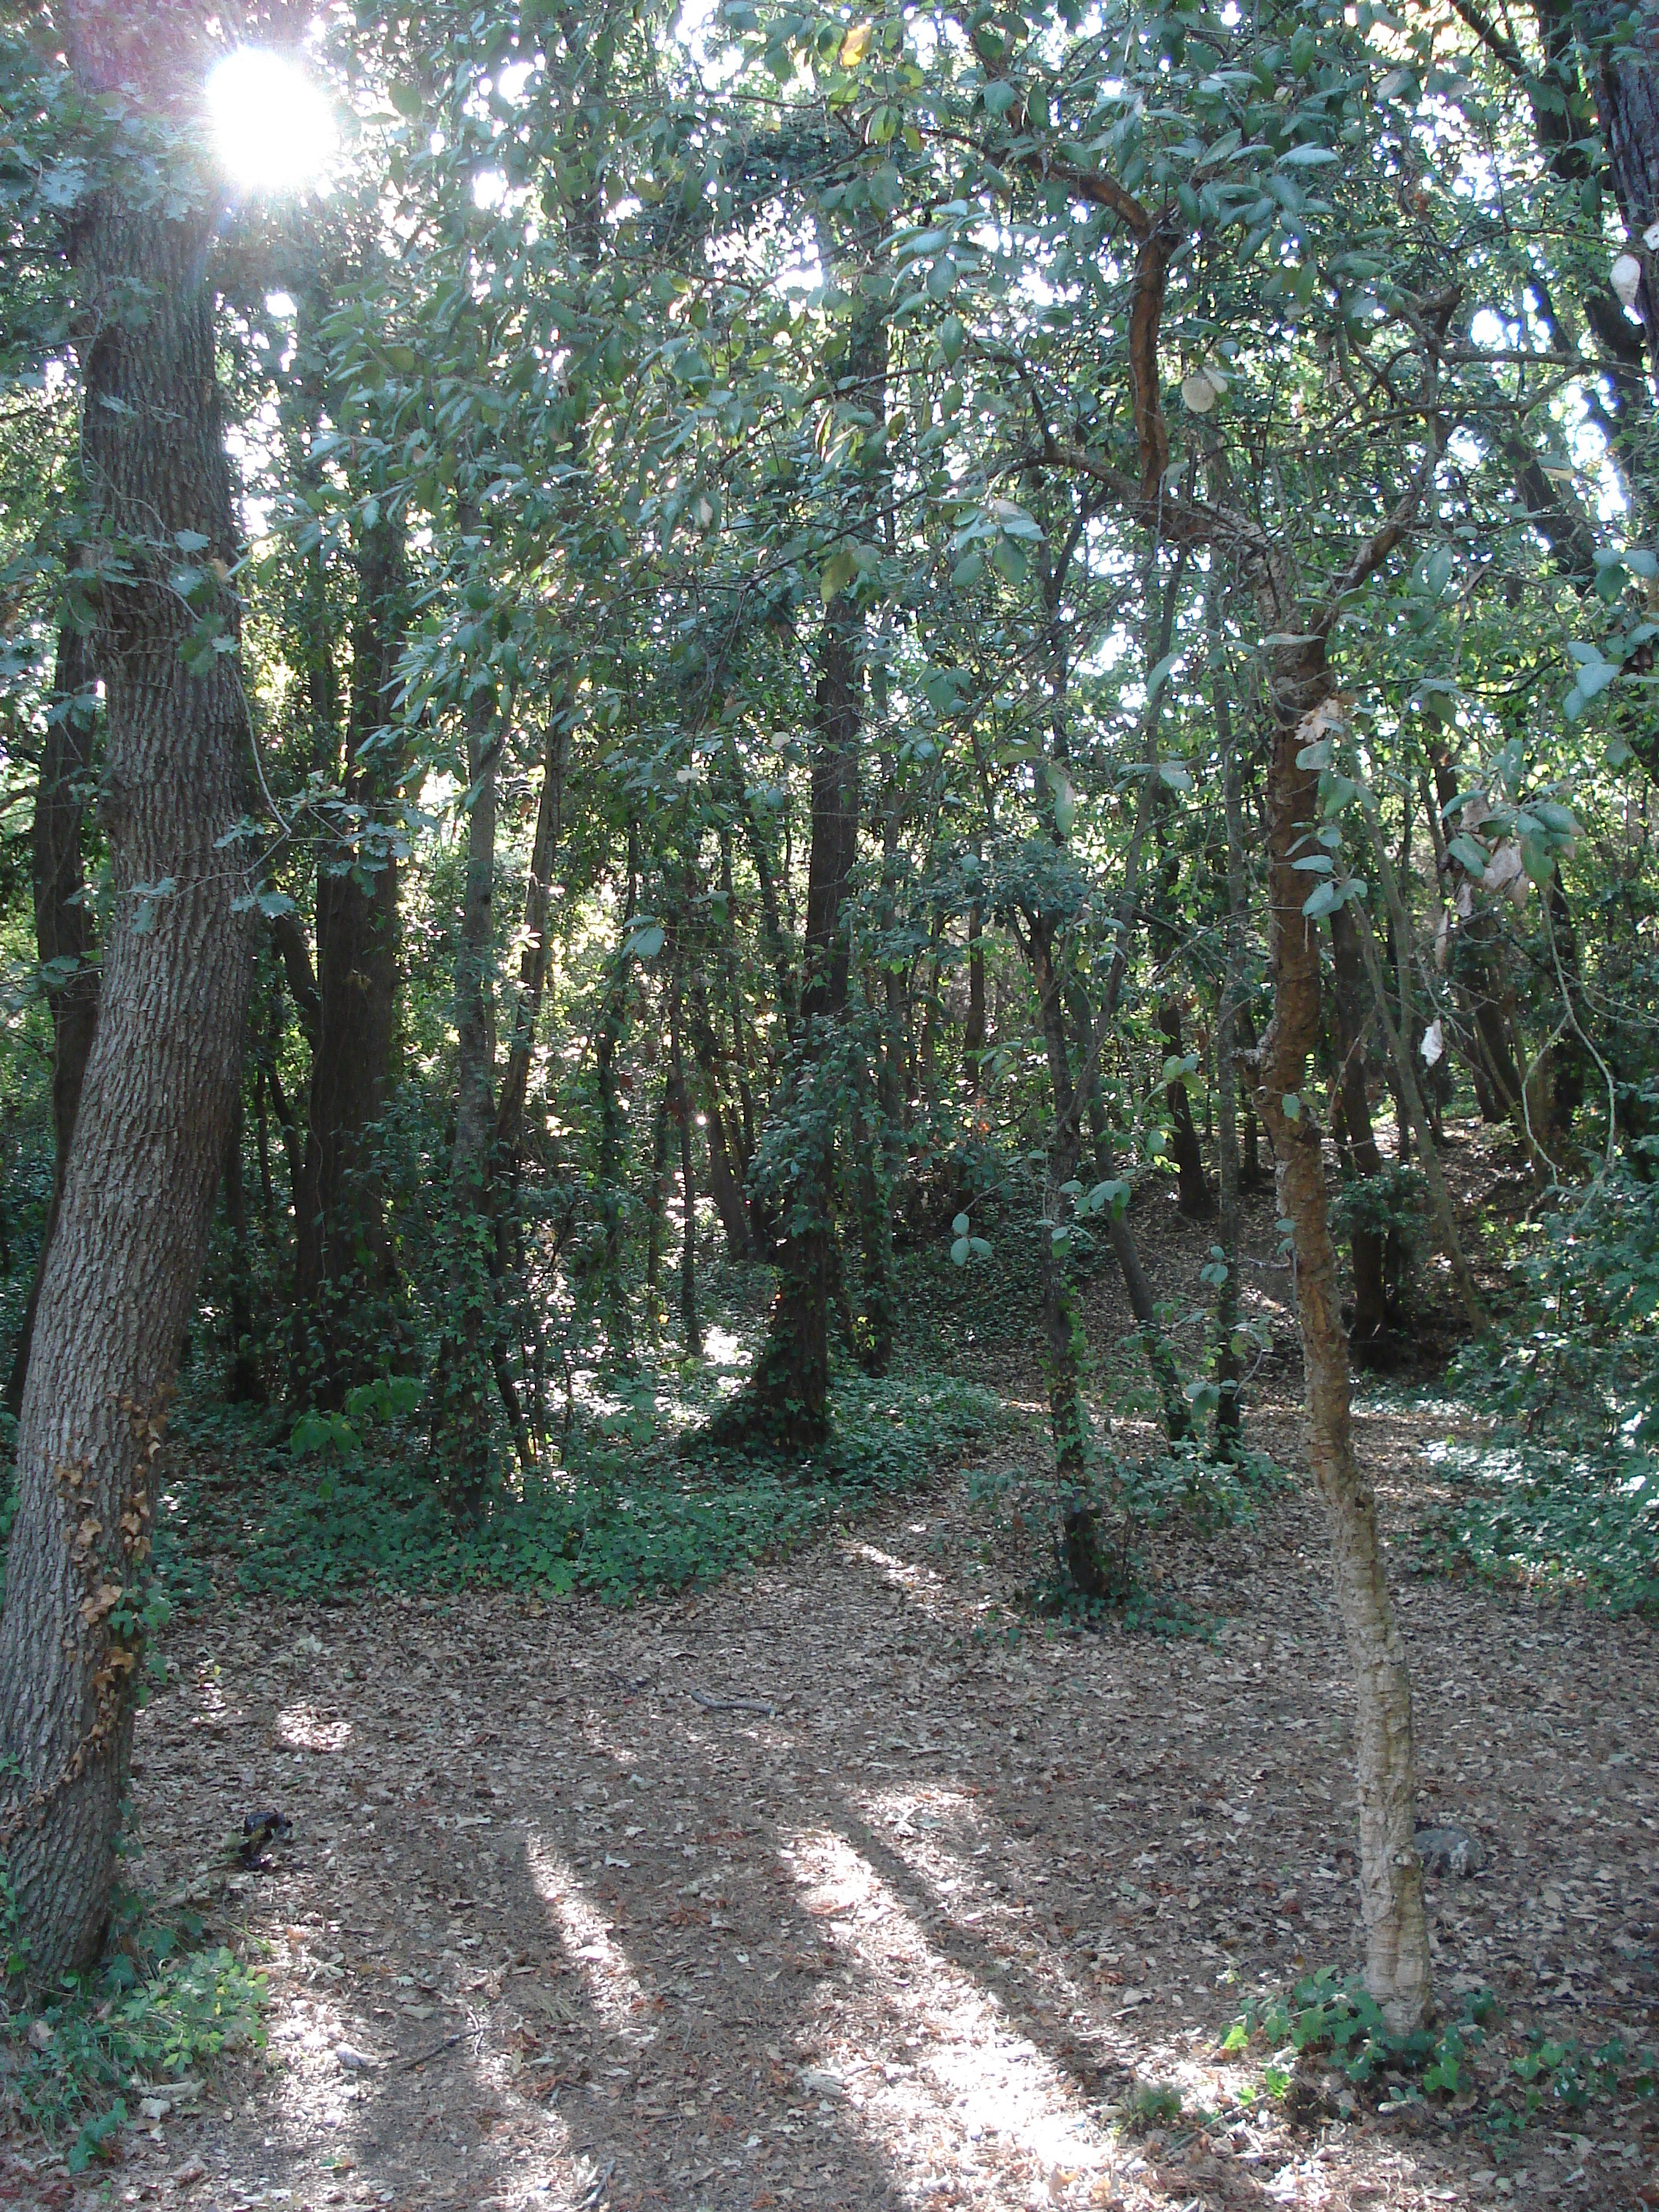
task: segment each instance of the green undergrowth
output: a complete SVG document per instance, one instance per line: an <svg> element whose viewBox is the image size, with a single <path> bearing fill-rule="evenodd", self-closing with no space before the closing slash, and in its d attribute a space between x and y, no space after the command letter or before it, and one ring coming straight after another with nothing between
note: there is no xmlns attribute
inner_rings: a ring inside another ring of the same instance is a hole
<svg viewBox="0 0 1659 2212"><path fill-rule="evenodd" d="M250 1482L242 1469L233 1496L210 1498L200 1486L181 1485L178 1512L234 1557L235 1577L245 1590L317 1597L362 1588L450 1589L479 1586L529 1589L548 1596L586 1590L614 1603L711 1582L770 1553L804 1541L850 1510L925 1483L993 1426L1000 1409L991 1394L953 1378L924 1376L877 1382L851 1373L837 1379L832 1428L823 1450L805 1461L708 1451L683 1455L661 1432L648 1382L634 1383L616 1410L585 1431L569 1466L520 1480L501 1493L477 1527L457 1526L422 1470L416 1437L401 1437L396 1419L371 1433L374 1449L356 1458L267 1451L265 1473Z"/></svg>
<svg viewBox="0 0 1659 2212"><path fill-rule="evenodd" d="M1361 1979L1326 1967L1297 1981L1289 1991L1246 2006L1224 2039L1223 2051L1237 2055L1259 2044L1271 2053L1262 2069L1262 2089L1277 2099L1291 2094L1297 2060L1318 2058L1358 2087L1381 2093L1383 2112L1434 2099L1458 2101L1460 2110L1479 2108L1486 2130L1497 2138L1522 2132L1537 2118L1563 2125L1593 2106L1615 2099L1649 2099L1659 2086L1659 2059L1649 2050L1632 2051L1616 2037L1593 2049L1534 2030L1526 2033L1518 2051L1498 2046L1500 2014L1496 1996L1485 1988L1462 1996L1455 2017L1404 2036L1390 2031Z"/></svg>
<svg viewBox="0 0 1659 2212"><path fill-rule="evenodd" d="M1547 1595L1573 1594L1616 1610L1659 1611L1659 1186L1620 1173L1609 1176L1582 1204L1530 1226L1516 1267L1527 1297L1524 1320L1499 1340L1466 1349L1447 1379L1455 1429L1425 1445L1428 1463L1452 1495L1427 1516L1420 1537L1425 1567L1523 1585Z"/></svg>
<svg viewBox="0 0 1659 2212"><path fill-rule="evenodd" d="M72 2172L83 2171L105 2152L122 2128L141 2118L146 2097L170 2106L190 2102L201 2090L203 2075L226 2055L264 2044L265 1979L223 1945L203 1945L200 1923L151 1926L130 1903L118 1923L115 1947L98 1967L82 1975L64 1977L43 2001L5 2011L0 2021L0 2111L9 2108L17 2122L55 2143L68 2138L67 2161ZM15 1977L27 1962L14 1954L8 1966Z"/></svg>
<svg viewBox="0 0 1659 2212"><path fill-rule="evenodd" d="M1211 1451L1197 1440L1186 1440L1134 1458L1096 1447L1086 1492L1061 1497L1046 1455L1035 1465L975 1469L969 1477L969 1502L983 1522L1000 1532L1018 1534L1032 1524L1056 1530L1047 1569L1018 1593L1018 1602L1030 1612L1083 1628L1106 1624L1175 1638L1209 1635L1212 1625L1163 1583L1152 1549L1160 1536L1182 1533L1204 1537L1253 1522L1261 1501L1289 1487L1289 1478L1265 1454L1246 1450L1231 1457Z"/></svg>

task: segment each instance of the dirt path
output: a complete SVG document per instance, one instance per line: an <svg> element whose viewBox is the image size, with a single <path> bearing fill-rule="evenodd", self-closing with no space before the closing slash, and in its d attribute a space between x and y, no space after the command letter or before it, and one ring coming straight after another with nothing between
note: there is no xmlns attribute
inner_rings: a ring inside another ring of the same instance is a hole
<svg viewBox="0 0 1659 2212"><path fill-rule="evenodd" d="M1301 1499L1171 1569L1219 1620L1213 1643L1123 1636L977 1640L1030 1543L986 1559L959 1481L706 1598L617 1613L502 1601L209 1610L174 1636L175 1683L142 1717L137 1786L143 1887L216 1892L212 1917L270 1945L271 2046L214 2106L167 2118L86 2201L176 2203L720 2208L1359 2205L1654 2203L1654 2142L1603 2111L1577 2141L1535 2127L1501 2163L1468 2118L1314 2116L1195 2131L1190 2119L1122 2126L1139 2087L1214 2110L1242 2076L1218 2059L1218 2039L1250 1990L1356 1954L1348 1698L1322 1580L1321 1532ZM1594 2043L1614 2029L1659 2041L1654 1960L1656 1810L1646 1756L1659 1676L1651 1630L1443 1584L1401 1589L1421 1708L1425 1802L1471 1825L1493 1855L1479 1880L1431 1885L1441 1982L1489 1981L1514 2008ZM222 1839L244 1811L272 1802L297 1828L267 1873L226 1876ZM1401 1513L1417 1438L1377 1418L1364 1439Z"/></svg>

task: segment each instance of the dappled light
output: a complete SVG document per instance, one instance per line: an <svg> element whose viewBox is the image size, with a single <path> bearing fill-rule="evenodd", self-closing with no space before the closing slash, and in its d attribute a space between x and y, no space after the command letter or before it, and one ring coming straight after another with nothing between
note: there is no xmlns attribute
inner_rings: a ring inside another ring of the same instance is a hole
<svg viewBox="0 0 1659 2212"><path fill-rule="evenodd" d="M1654 2212L1659 2206L1659 4L1298 0L860 9L824 0L438 0L424 8L23 0L0 19L0 2199L62 2212Z"/></svg>

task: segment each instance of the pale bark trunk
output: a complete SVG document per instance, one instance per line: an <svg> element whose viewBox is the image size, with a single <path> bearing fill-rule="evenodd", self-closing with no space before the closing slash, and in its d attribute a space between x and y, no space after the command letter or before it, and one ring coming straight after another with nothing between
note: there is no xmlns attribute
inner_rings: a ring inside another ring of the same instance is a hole
<svg viewBox="0 0 1659 2212"><path fill-rule="evenodd" d="M1422 2025L1431 2008L1431 1971L1419 1856L1414 1844L1416 1790L1411 1688L1403 1644L1389 1600L1373 1488L1359 1467L1352 1440L1347 1346L1340 1319L1335 1253L1329 1232L1321 1134L1304 1085L1319 1032L1321 987L1315 925L1302 914L1309 878L1293 863L1317 817L1318 771L1297 765L1320 716L1335 714L1323 642L1277 650L1273 676L1275 725L1269 783L1270 955L1274 1012L1260 1050L1256 1104L1276 1148L1279 1213L1291 1224L1305 1382L1305 1439L1330 1534L1336 1595L1356 1686L1360 1876L1368 1986L1392 2030L1408 2033ZM1261 583L1272 628L1287 628L1274 578Z"/></svg>
<svg viewBox="0 0 1659 2212"><path fill-rule="evenodd" d="M90 1960L103 1940L143 1637L142 1607L165 1413L203 1260L233 1111L250 973L248 921L234 910L243 872L226 835L239 817L250 726L235 653L213 653L196 675L180 657L197 623L167 581L179 560L174 532L199 532L208 558L230 564L238 554L216 375L213 293L204 266L210 223L125 206L109 193L87 206L76 225L77 277L91 337L83 362L83 456L94 502L87 538L96 552L122 549L125 572L101 589L94 658L107 689L104 810L115 918L106 957L100 1018L76 1121L59 1217L42 1285L17 1444L18 1499L0 1627L0 1744L11 1765L1 1831L31 1977L43 1983ZM94 94L126 72L94 13L70 10L68 46L77 77ZM146 66L163 77L199 61L197 40L177 31L152 43ZM234 633L237 605L210 575L202 588L226 634Z"/></svg>

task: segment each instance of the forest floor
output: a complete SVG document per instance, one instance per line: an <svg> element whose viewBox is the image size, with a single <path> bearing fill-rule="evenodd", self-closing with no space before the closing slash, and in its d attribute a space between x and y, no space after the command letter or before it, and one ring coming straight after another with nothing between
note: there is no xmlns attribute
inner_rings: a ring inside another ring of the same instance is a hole
<svg viewBox="0 0 1659 2212"><path fill-rule="evenodd" d="M623 1611L491 1595L309 1603L214 1600L171 1632L172 1681L140 1717L135 1790L141 1887L191 1898L269 1965L269 2042L121 2138L118 2161L74 2183L51 2157L0 2152L0 2202L177 2205L217 2212L258 2204L748 2212L890 2207L1346 2208L1659 2205L1659 2107L1612 2100L1495 2141L1482 2112L1528 2027L1589 2045L1659 2042L1659 1804L1650 1778L1659 1648L1650 1625L1412 1572L1411 1528L1437 1495L1424 1443L1449 1432L1448 1408L1395 1391L1362 1402L1359 1448L1379 1486L1416 1690L1424 1809L1478 1836L1486 1870L1427 1884L1442 1994L1487 1984L1503 2001L1476 2098L1386 2110L1316 2063L1286 2099L1259 2096L1263 2052L1220 2051L1244 2002L1320 1966L1357 1963L1351 1701L1316 1503L1298 1488L1266 1500L1255 1524L1161 1547L1154 1569L1201 1620L1200 1635L1051 1632L1014 1609L1034 1532L974 1507L959 1472L712 1591ZM1279 1358L1256 1382L1252 1440L1294 1466L1296 1363ZM1045 1449L1030 1352L978 1363L1014 1407L1004 1456ZM227 1861L226 1832L270 1803L295 1824L262 1870ZM1173 1222L1150 1235L1167 1273L1195 1277L1208 1237ZM1115 1326L1115 1291L1101 1278L1091 1328ZM1273 1206L1255 1206L1257 1255L1271 1251Z"/></svg>

